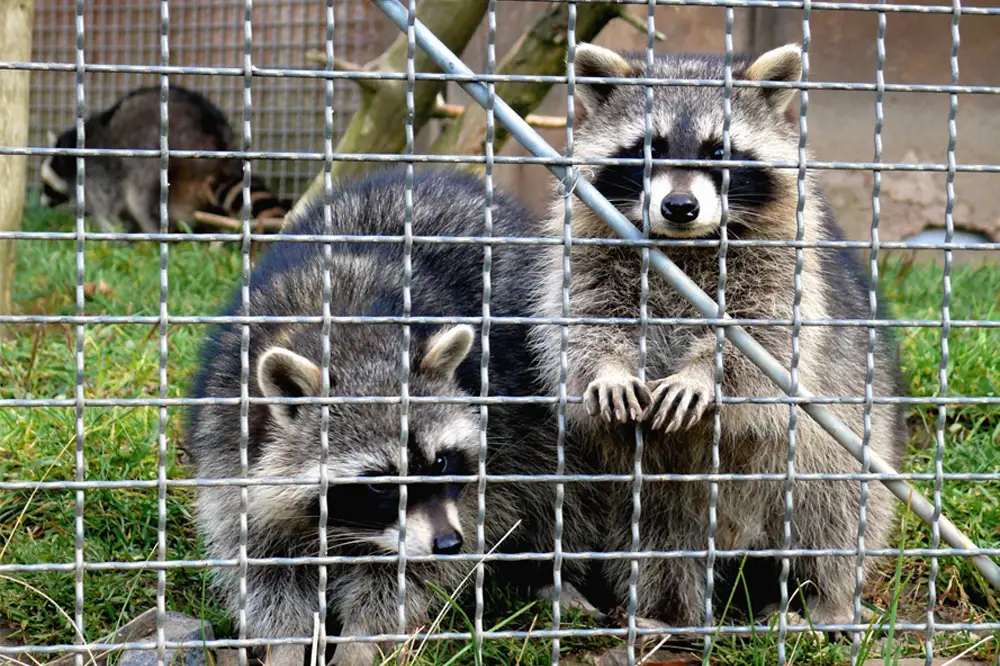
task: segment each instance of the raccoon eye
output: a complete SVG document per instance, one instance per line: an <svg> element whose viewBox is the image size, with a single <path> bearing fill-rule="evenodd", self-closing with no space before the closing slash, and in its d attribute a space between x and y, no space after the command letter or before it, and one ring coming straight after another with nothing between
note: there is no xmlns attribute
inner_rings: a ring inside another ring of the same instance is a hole
<svg viewBox="0 0 1000 666"><path fill-rule="evenodd" d="M439 475L447 475L451 474L455 467L454 461L452 455L439 455L435 460L435 466Z"/></svg>
<svg viewBox="0 0 1000 666"><path fill-rule="evenodd" d="M712 159L720 160L724 159L724 149L721 145L713 151L712 155Z"/></svg>
<svg viewBox="0 0 1000 666"><path fill-rule="evenodd" d="M387 496L397 492L398 490L398 485L394 484L370 484L365 487L368 491L376 495L383 496Z"/></svg>
<svg viewBox="0 0 1000 666"><path fill-rule="evenodd" d="M637 145L632 148L631 153L625 156L631 159L644 159L644 144L641 140ZM657 141L654 141L651 145L651 159L658 159L662 157L660 148Z"/></svg>

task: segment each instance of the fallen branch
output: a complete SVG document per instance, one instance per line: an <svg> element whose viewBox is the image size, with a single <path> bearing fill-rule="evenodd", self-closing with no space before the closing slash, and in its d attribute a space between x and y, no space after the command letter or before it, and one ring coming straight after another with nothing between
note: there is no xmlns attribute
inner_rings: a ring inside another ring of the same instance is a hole
<svg viewBox="0 0 1000 666"><path fill-rule="evenodd" d="M194 212L194 220L199 223L217 228L240 232L243 228L243 223L241 220L210 213L199 211ZM280 231L284 223L285 218L260 218L251 222L251 226L259 233L269 231Z"/></svg>

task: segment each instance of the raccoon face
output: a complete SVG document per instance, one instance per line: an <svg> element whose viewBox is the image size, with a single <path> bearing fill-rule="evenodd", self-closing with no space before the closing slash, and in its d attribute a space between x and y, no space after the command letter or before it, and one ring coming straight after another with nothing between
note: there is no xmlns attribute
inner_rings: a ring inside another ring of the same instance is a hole
<svg viewBox="0 0 1000 666"><path fill-rule="evenodd" d="M653 86L652 159L723 160L723 96L721 87ZM651 235L678 238L699 238L715 236L721 223L723 169L652 166L648 202L648 217ZM577 83L577 93L586 115L578 131L576 155L583 157L644 159L646 89L642 86ZM753 161L797 161L798 136L785 114L796 91L789 88L733 88L731 98L730 159ZM763 236L779 230L766 228L775 217L774 207L795 209L796 191L795 170L751 167L729 168L727 225L731 225L738 236L742 229ZM584 167L580 170L630 221L643 228L643 164L612 166ZM575 76L634 78L646 76L645 55L623 55L594 45L581 45L575 53ZM790 45L770 51L754 61L734 60L733 79L797 83L801 74L801 53L798 46ZM682 79L724 79L723 56L690 56L670 55L656 58L650 77Z"/></svg>
<svg viewBox="0 0 1000 666"><path fill-rule="evenodd" d="M62 205L71 201L72 197L71 189L75 180L76 168L76 158L66 155L47 156L41 165L40 174L42 190L40 196L40 203L46 207ZM75 130L67 130L58 139L49 131L49 144L56 148L76 148Z"/></svg>
<svg viewBox="0 0 1000 666"><path fill-rule="evenodd" d="M330 478L353 476L399 476L400 418L397 405L348 404L329 406L328 467ZM408 418L407 475L444 476L471 474L479 444L478 417L468 405L411 404ZM400 530L399 521L400 485L396 483L331 484L327 495L329 546L334 549L396 553L399 549ZM455 554L462 548L464 537L458 502L463 488L458 483L407 483L406 550L409 555ZM319 476L322 408L311 406L269 405L274 430L255 465L255 475ZM454 375L473 343L473 330L466 325L439 330L422 348L422 358L410 376L410 395L461 396ZM257 383L265 397L304 397L320 395L322 374L314 362L283 347L272 347L261 355L256 365ZM331 395L398 395L398 345L390 345L387 372L341 366L331 369ZM319 516L319 500L314 486L281 486L258 494L249 510L259 515L294 516L315 529Z"/></svg>

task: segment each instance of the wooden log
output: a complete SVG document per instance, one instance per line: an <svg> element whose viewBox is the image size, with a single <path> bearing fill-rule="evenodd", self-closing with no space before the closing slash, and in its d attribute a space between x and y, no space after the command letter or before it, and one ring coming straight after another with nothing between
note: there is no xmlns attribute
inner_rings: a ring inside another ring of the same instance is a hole
<svg viewBox="0 0 1000 666"><path fill-rule="evenodd" d="M0 72L0 146L27 146L29 123L29 95L30 75L29 71L5 70ZM0 0L0 61L30 61L34 0ZM0 231L15 231L20 228L26 188L27 156L4 155L0 157ZM12 291L16 265L15 240L0 240L0 314L9 314L12 310ZM0 325L0 338L4 328Z"/></svg>

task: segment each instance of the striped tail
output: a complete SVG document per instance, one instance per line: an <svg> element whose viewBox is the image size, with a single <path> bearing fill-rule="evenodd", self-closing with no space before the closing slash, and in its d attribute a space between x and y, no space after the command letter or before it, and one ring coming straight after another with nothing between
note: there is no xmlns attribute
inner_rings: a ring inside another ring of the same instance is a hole
<svg viewBox="0 0 1000 666"><path fill-rule="evenodd" d="M251 217L256 220L274 218L283 218L291 209L293 205L292 200L279 198L269 190L262 180L252 176L250 184L250 195ZM237 178L218 181L213 189L213 199L215 206L230 216L238 218L242 216L244 202L243 197L243 182L241 175Z"/></svg>

